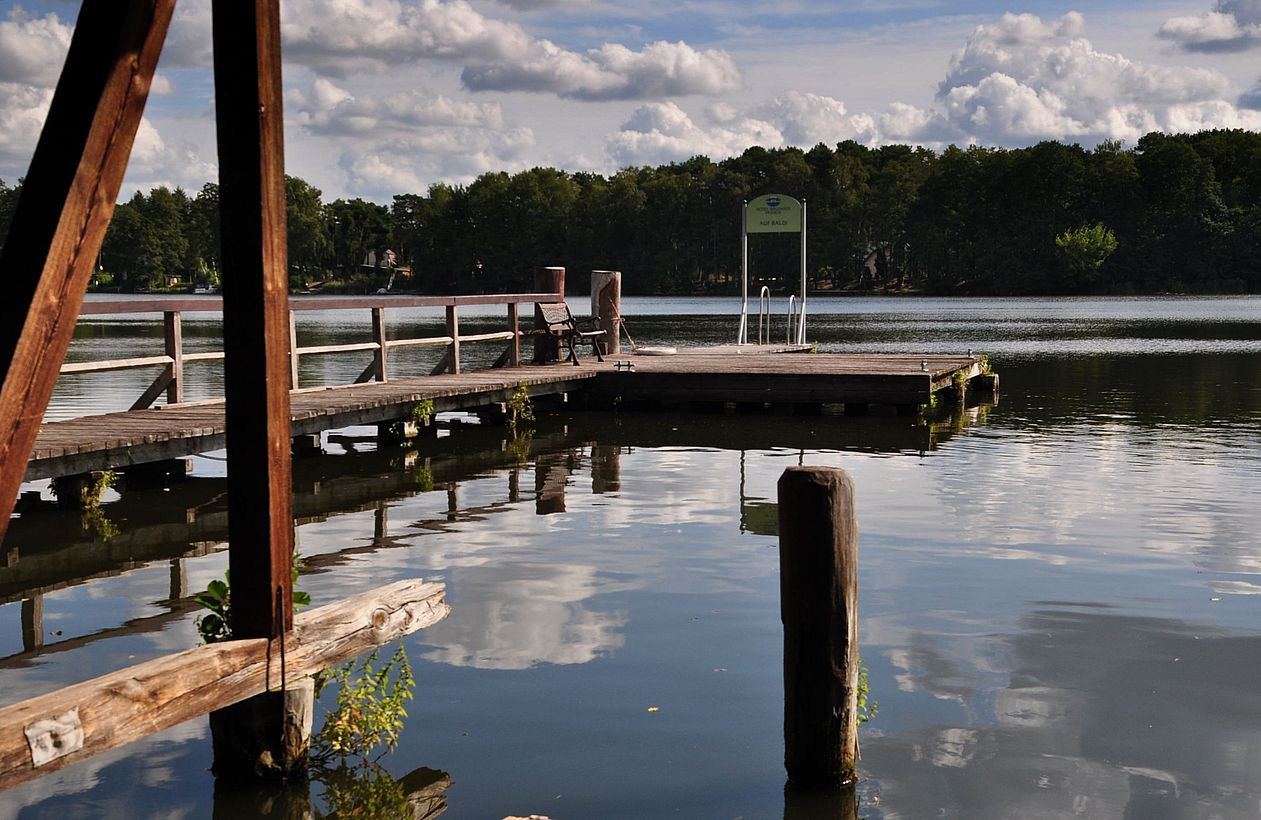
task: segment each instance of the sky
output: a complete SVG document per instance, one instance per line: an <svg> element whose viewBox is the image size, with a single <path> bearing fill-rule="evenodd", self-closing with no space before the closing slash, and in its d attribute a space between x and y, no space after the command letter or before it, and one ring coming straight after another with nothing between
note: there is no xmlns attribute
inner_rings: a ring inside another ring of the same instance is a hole
<svg viewBox="0 0 1261 820"><path fill-rule="evenodd" d="M434 183L467 184L483 172L546 166L608 174L623 167L681 161L702 153L718 161L756 144L768 147L831 145L848 138L867 144L1024 146L1051 138L1092 147L1109 138L1131 145L1148 131L1182 132L1213 128L1261 129L1261 0L1099 0L1089 3L910 0L619 0L281 0L287 171L322 189L325 200L356 196L388 204L397 193L423 193ZM209 0L179 0L128 170L122 196L160 184L195 191L216 177ZM77 3L0 1L0 177L10 183L25 174L76 21Z"/></svg>

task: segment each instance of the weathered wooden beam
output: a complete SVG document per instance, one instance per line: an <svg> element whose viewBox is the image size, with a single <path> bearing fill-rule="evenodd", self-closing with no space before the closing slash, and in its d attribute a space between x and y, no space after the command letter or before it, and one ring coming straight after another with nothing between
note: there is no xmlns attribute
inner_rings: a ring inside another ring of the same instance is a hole
<svg viewBox="0 0 1261 820"><path fill-rule="evenodd" d="M271 637L292 622L290 565L293 550L289 406L291 371L288 294L279 0L213 0L212 11L216 117L220 175L220 213L224 267L232 274L223 281L225 380L230 539L229 566L234 585L232 614L234 634L243 637Z"/></svg>
<svg viewBox="0 0 1261 820"><path fill-rule="evenodd" d="M0 709L0 789L7 788L218 709L282 686L279 639L252 638L205 645L140 664ZM292 681L441 621L449 612L443 583L406 580L295 616L294 629L284 637L285 672Z"/></svg>
<svg viewBox="0 0 1261 820"><path fill-rule="evenodd" d="M121 0L115 3L83 3L72 40L0 259L6 297L0 301L0 539L6 529L38 430L72 335L78 312L110 221L174 5L174 0Z"/></svg>
<svg viewBox="0 0 1261 820"><path fill-rule="evenodd" d="M790 782L799 786L834 788L854 779L857 748L858 637L857 632L857 527L852 479L841 469L821 467L789 467L778 481L781 612L784 636L785 764Z"/></svg>

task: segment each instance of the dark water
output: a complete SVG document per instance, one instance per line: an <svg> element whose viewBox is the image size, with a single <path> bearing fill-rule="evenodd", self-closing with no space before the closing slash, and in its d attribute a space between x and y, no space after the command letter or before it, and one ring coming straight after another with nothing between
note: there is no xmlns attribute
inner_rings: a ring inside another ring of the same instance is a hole
<svg viewBox="0 0 1261 820"><path fill-rule="evenodd" d="M723 818L844 817L842 806L785 804L774 485L786 465L841 465L855 477L860 501L860 640L880 714L863 728L859 816L870 818L1248 818L1261 816L1261 465L1261 299L973 300L868 300L811 302L810 336L822 350L988 352L1003 380L1002 404L927 428L899 418L542 413L530 445L505 446L502 430L465 424L413 455L376 451L366 429L332 435L326 456L297 463L298 541L310 567L301 582L318 604L417 574L447 581L453 616L404 642L419 681L402 746L383 762L399 778L424 766L450 773L445 818L489 818L536 813L558 818ZM187 597L225 569L222 461L198 458L195 480L166 490L129 493L104 507L108 526L60 513L33 513L14 523L5 546L19 556L0 576L5 629L0 638L0 701L9 702L197 643ZM211 817L216 809L204 719L0 794L2 817ZM639 343L699 344L732 340L731 300L626 300L628 327ZM63 380L51 417L126 405L148 384L145 374L124 372ZM98 358L158 352L161 331L150 321L85 322L74 354ZM339 314L314 314L299 328L303 344L362 341L368 331ZM354 378L363 355L304 361L303 383ZM24 651L22 599L41 591L43 650ZM185 330L203 350L217 349L217 323L186 315ZM395 321L436 335L440 317L414 313ZM260 809L220 800L218 816L249 816ZM206 396L216 390L217 365L200 365ZM470 324L498 330L498 310ZM427 370L423 355L399 366Z"/></svg>

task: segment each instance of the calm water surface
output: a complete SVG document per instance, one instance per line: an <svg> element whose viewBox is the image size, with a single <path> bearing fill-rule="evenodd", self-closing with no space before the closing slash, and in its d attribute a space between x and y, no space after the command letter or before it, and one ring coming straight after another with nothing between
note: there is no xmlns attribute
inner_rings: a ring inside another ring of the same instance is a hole
<svg viewBox="0 0 1261 820"><path fill-rule="evenodd" d="M870 818L1255 818L1261 813L1261 451L1261 298L1005 300L851 299L811 302L810 336L823 351L988 352L1002 377L1002 404L932 428L893 418L541 413L532 443L505 448L502 430L465 424L412 456L376 451L367 428L329 435L326 456L296 463L295 507L307 589L318 604L418 574L447 582L452 617L404 641L419 682L402 746L383 762L397 778L424 766L450 773L446 818L490 818L533 813L559 818L761 818L842 816L836 807L785 805L774 486L784 467L800 463L842 466L854 476L860 500L860 640L880 714L863 728L859 816ZM188 596L224 572L223 454L197 459L195 480L164 490L128 493L104 507L107 525L58 512L29 513L10 528L10 566L0 571L0 702L10 702L197 643ZM208 732L203 718L0 795L0 816L194 818L215 815ZM636 342L683 345L731 341L731 299L627 299L623 311ZM122 371L61 380L50 418L126 408L154 374ZM151 318L82 321L72 357L109 358L159 353L162 330ZM365 340L368 311L302 315L302 345ZM303 385L352 380L365 363L362 355L304 359ZM188 350L220 349L215 317L186 314ZM439 333L439 314L400 310L390 321L399 334ZM217 394L222 382L218 364L190 365L191 399ZM394 358L398 372L426 372L437 356ZM462 319L467 328L499 329L498 309ZM219 800L219 817L262 811ZM36 593L43 649L32 646ZM499 354L469 347L475 362Z"/></svg>

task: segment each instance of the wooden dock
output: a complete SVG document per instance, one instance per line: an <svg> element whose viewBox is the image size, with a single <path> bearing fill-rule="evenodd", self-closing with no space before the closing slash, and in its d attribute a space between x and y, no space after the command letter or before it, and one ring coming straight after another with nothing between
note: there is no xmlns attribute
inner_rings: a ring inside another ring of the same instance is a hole
<svg viewBox="0 0 1261 820"><path fill-rule="evenodd" d="M845 405L847 409L881 404L910 409L930 402L933 394L983 374L980 357L779 353L757 356L754 345L734 351L703 351L664 356L627 354L608 357L604 364L588 358L579 366L560 364L494 369L291 392L290 423L293 437L351 426L385 424L408 417L417 402L432 401L434 413L502 406L519 386L534 398L561 394L594 399L598 405L676 403L794 406ZM136 465L222 449L227 441L223 401L208 401L89 416L42 425L25 480L57 477Z"/></svg>

